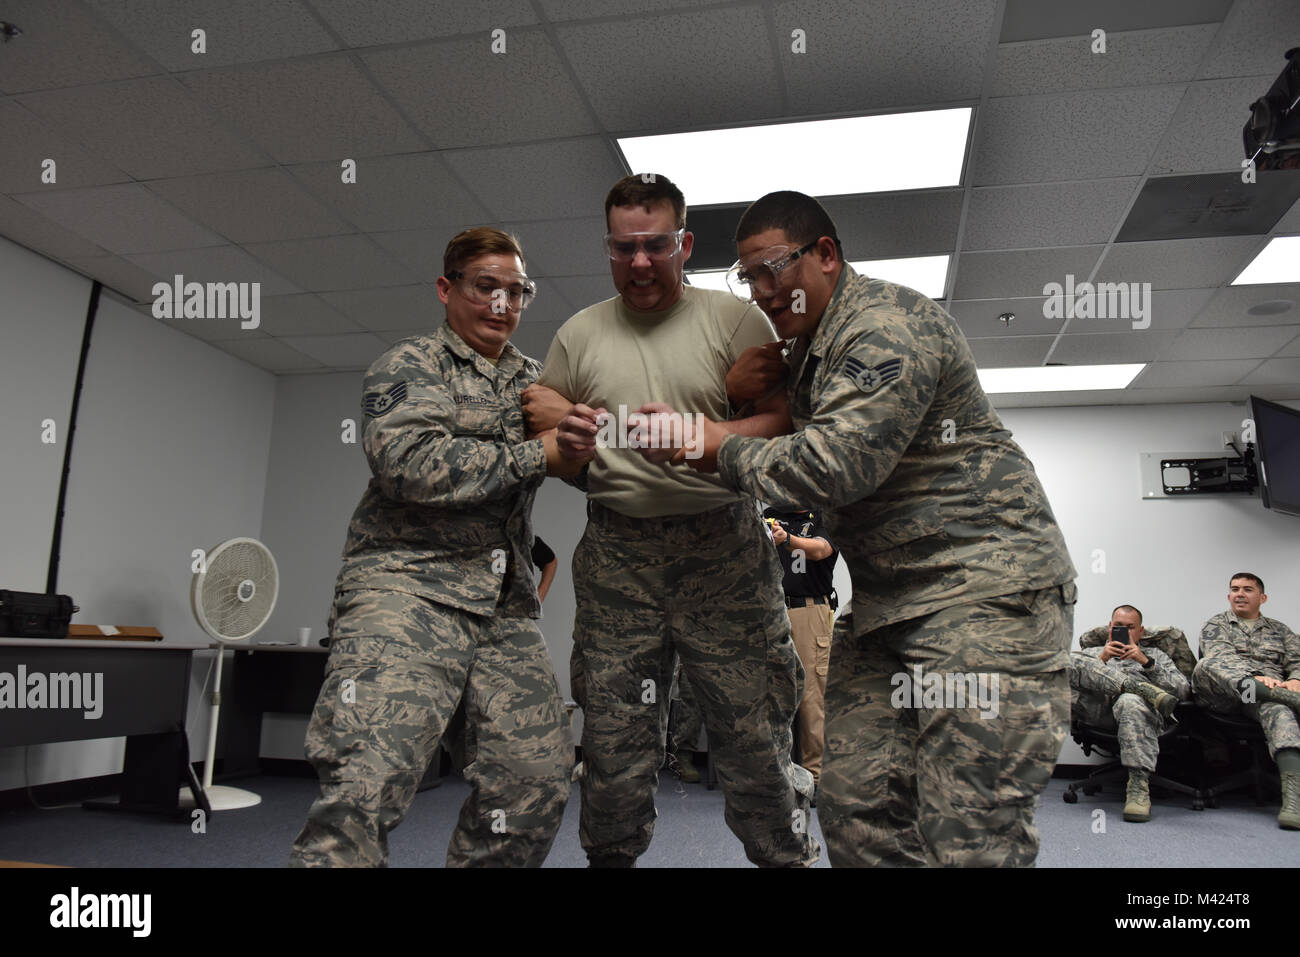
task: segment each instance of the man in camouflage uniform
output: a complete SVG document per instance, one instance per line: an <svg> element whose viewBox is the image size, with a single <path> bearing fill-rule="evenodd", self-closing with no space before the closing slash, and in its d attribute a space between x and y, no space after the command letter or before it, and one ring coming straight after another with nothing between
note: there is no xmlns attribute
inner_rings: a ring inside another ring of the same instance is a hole
<svg viewBox="0 0 1300 957"><path fill-rule="evenodd" d="M576 403L560 425L561 448L596 457L585 477L589 520L572 562L577 604L574 639L585 680L581 840L592 866L632 867L653 836L657 771L663 763L669 693L675 652L699 702L726 802L725 820L744 845L749 860L762 866L809 866L821 850L807 829L812 776L791 762L792 725L802 674L789 634L777 564L752 498L724 489L716 479L647 462L632 449L596 438L598 413L633 413L653 399L668 397L686 409L727 419L726 375L742 355L776 339L763 313L723 293L683 285L683 268L692 246L682 194L666 177L647 174L620 179L606 196L607 242L617 296L573 316L556 334L539 382ZM775 395L726 428L776 435L790 427L784 395Z"/></svg>
<svg viewBox="0 0 1300 957"><path fill-rule="evenodd" d="M577 472L557 451L554 434L527 442L519 395L541 368L507 342L535 289L526 278L517 241L495 228L462 231L448 245L437 287L448 321L431 335L401 341L373 364L365 377L363 445L373 476L351 519L330 622L330 660L307 734L306 752L321 778L321 793L292 849L294 866L385 866L388 832L400 823L459 703L464 703L464 728L454 733L453 749L471 786L447 853L447 865L539 866L549 851L567 800L573 748L549 657L534 619L541 616L530 561L532 503L544 475Z"/></svg>
<svg viewBox="0 0 1300 957"><path fill-rule="evenodd" d="M1269 751L1281 773L1282 803L1278 818L1279 828L1300 831L1300 676L1300 638L1282 622L1260 615L1259 608L1267 599L1262 580L1251 572L1236 573L1230 580L1230 609L1209 619L1202 629L1199 646L1201 658L1192 677L1197 700L1208 708L1227 714L1243 713L1262 725Z"/></svg>
<svg viewBox="0 0 1300 957"><path fill-rule="evenodd" d="M1170 658L1177 670L1190 681L1197 662L1196 656L1191 650L1184 632L1176 627L1154 627L1149 629L1143 629L1141 641L1143 648L1157 648ZM1081 649L1100 647L1108 643L1110 638L1110 629L1108 625L1093 627L1079 636L1079 645Z"/></svg>
<svg viewBox="0 0 1300 957"><path fill-rule="evenodd" d="M979 384L971 351L951 316L916 291L858 275L845 263L834 225L820 204L802 193L781 192L758 199L740 219L735 282L765 310L783 339L792 340L790 394L795 434L769 441L723 434L712 421L702 424L701 457L686 463L705 470L716 467L725 484L772 503L820 508L851 573L853 609L835 623L826 696L826 746L819 807L830 860L837 865L1030 865L1038 853L1033 804L1050 777L1068 726L1068 654L1075 597L1074 570L1033 466L1002 425ZM946 692L936 707L927 696L894 708L899 682L929 676L969 681L997 691L992 715Z"/></svg>
<svg viewBox="0 0 1300 957"><path fill-rule="evenodd" d="M1072 711L1076 718L1099 728L1117 728L1121 763L1129 772L1123 820L1136 823L1150 821L1149 775L1155 771L1159 750L1159 735L1167 728L1178 701L1190 698L1192 686L1166 653L1145 642L1141 612L1132 605L1122 605L1113 610L1109 630L1122 629L1125 641L1109 640L1104 645L1083 648L1070 654L1069 675L1073 694Z"/></svg>

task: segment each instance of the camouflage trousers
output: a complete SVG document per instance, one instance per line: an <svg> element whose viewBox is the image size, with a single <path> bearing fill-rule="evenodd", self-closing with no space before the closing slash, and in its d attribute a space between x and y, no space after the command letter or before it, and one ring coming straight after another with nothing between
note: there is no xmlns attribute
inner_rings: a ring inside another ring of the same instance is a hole
<svg viewBox="0 0 1300 957"><path fill-rule="evenodd" d="M1244 703L1239 683L1265 671L1248 672L1209 660L1201 660L1196 664L1192 681L1195 698L1199 703L1213 711L1226 714L1244 714L1261 725L1265 735L1270 756L1275 758L1278 750L1285 748L1300 748L1300 721L1292 708L1276 702Z"/></svg>
<svg viewBox="0 0 1300 957"><path fill-rule="evenodd" d="M678 655L702 712L726 804L725 820L754 864L776 866L811 865L821 850L807 829L812 776L791 762L792 724L802 676L784 612L777 559L752 503L740 503L697 515L660 519L630 519L592 503L586 531L574 554L573 571L577 601L575 640L585 681L581 841L593 863L630 864L647 848L653 835L658 769L662 764L674 653Z"/></svg>
<svg viewBox="0 0 1300 957"><path fill-rule="evenodd" d="M1120 748L1120 758L1122 766L1155 772L1159 750L1159 736L1167 726L1166 721L1139 695L1121 691L1127 674L1089 655L1071 653L1069 668L1070 686L1072 690L1072 713L1087 723L1105 729L1116 729Z"/></svg>
<svg viewBox="0 0 1300 957"><path fill-rule="evenodd" d="M464 727L454 734L453 753L471 787L448 848L447 866L540 866L551 847L568 797L573 756L572 742L543 639L532 619L480 617L406 593L371 590L337 593L331 620L330 659L306 737L306 753L321 779L321 790L293 847L292 866L387 866L387 834L401 822L415 795L417 786L459 704L464 707Z"/></svg>
<svg viewBox="0 0 1300 957"><path fill-rule="evenodd" d="M674 674L674 685L670 696L672 705L669 731L670 735L669 748L675 753L682 749L695 750L703 727L703 719L691 683L679 662Z"/></svg>
<svg viewBox="0 0 1300 957"><path fill-rule="evenodd" d="M1074 586L1070 584L955 606L853 637L851 613L840 617L833 636L826 701L826 748L819 792L820 819L831 863L836 866L1030 866L1037 856L1038 833L1033 823L1034 800L1048 783L1067 731L1070 699L1065 664L1072 631Z"/></svg>

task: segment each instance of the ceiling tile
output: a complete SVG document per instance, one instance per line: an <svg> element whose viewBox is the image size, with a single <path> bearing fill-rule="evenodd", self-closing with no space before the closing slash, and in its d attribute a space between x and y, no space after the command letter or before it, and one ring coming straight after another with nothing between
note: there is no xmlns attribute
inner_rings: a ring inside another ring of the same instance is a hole
<svg viewBox="0 0 1300 957"><path fill-rule="evenodd" d="M309 371L330 372L322 363L292 348L279 339L267 338L256 340L242 340L214 342L213 346L259 368L276 374Z"/></svg>
<svg viewBox="0 0 1300 957"><path fill-rule="evenodd" d="M406 48L365 54L363 59L382 88L388 90L405 113L439 148L475 146L596 133L597 128L545 32L539 29L524 29L508 32L505 53L492 53L489 34L414 49Z"/></svg>
<svg viewBox="0 0 1300 957"><path fill-rule="evenodd" d="M388 349L388 344L377 336L367 333L344 335L297 337L286 338L282 340L288 346L334 369L366 369Z"/></svg>
<svg viewBox="0 0 1300 957"><path fill-rule="evenodd" d="M1223 285L1236 276L1261 246L1259 237L1230 237L1224 238L1173 240L1162 242L1123 243L1110 246L1096 277L1097 282L1150 282L1155 289L1193 288Z"/></svg>
<svg viewBox="0 0 1300 957"><path fill-rule="evenodd" d="M1159 358L1165 360L1259 359L1271 357L1295 336L1295 329L1290 327L1257 327L1194 329L1184 329Z"/></svg>
<svg viewBox="0 0 1300 957"><path fill-rule="evenodd" d="M1224 18L1233 0L1147 0L1139 5L1127 0L1091 0L1086 6L1070 0L1007 0L1000 39L1004 42L1091 34L1092 29L1102 25L1109 31L1122 31L1169 27L1187 24L1219 22Z"/></svg>
<svg viewBox="0 0 1300 957"><path fill-rule="evenodd" d="M130 179L124 172L94 156L77 144L75 136L65 135L31 113L14 100L0 101L0 127L5 133L4 148L0 150L0 192L11 193L81 187L124 182ZM46 160L54 160L55 183L42 183Z"/></svg>
<svg viewBox="0 0 1300 957"><path fill-rule="evenodd" d="M851 259L868 259L945 254L951 254L956 245L962 198L962 191L946 189L911 193L893 193L823 199L823 205L834 221L843 246ZM734 262L734 240L730 244Z"/></svg>
<svg viewBox="0 0 1300 957"><path fill-rule="evenodd" d="M1274 228L1274 232L1278 234L1285 234L1300 233L1300 201L1299 199L1279 221Z"/></svg>
<svg viewBox="0 0 1300 957"><path fill-rule="evenodd" d="M1182 94L1182 87L1158 86L1120 90L1088 91L1040 96L990 99L977 129L977 139L972 164L972 181L976 186L1103 178L1142 174L1169 118L1173 115Z"/></svg>
<svg viewBox="0 0 1300 957"><path fill-rule="evenodd" d="M25 95L18 101L52 125L60 128L87 148L139 180L267 165L267 157L231 132L223 122L174 79L157 77L123 81L92 87Z"/></svg>
<svg viewBox="0 0 1300 957"><path fill-rule="evenodd" d="M125 257L160 280L173 281L174 275L181 275L184 282L258 282L261 296L285 295L302 292L297 286L252 257L245 249L231 245L218 247L135 254Z"/></svg>
<svg viewBox="0 0 1300 957"><path fill-rule="evenodd" d="M321 294L321 299L369 332L420 327L431 329L442 323L444 308L437 298L436 290L427 285L417 284L383 288L370 288Z"/></svg>
<svg viewBox="0 0 1300 957"><path fill-rule="evenodd" d="M1235 385L1261 363L1256 359L1238 359L1234 360L1193 361L1159 361L1148 367L1130 387L1135 389L1156 388L1182 388Z"/></svg>
<svg viewBox="0 0 1300 957"><path fill-rule="evenodd" d="M291 167L289 172L335 212L364 231L385 231L433 227L445 233L444 245L462 223L485 223L493 218L482 205L466 193L464 188L448 170L440 153L417 152L404 155L364 158L357 161L356 183L342 183L338 162ZM512 170L512 178L524 180L519 170Z"/></svg>
<svg viewBox="0 0 1300 957"><path fill-rule="evenodd" d="M62 260L102 256L106 255L106 250L48 219L30 208L6 197L0 195L0 235L48 257Z"/></svg>
<svg viewBox="0 0 1300 957"><path fill-rule="evenodd" d="M210 343L269 341L267 333L261 329L244 329L238 319L210 319L154 319L157 322L197 339ZM139 311L153 319L152 306L140 306Z"/></svg>
<svg viewBox="0 0 1300 957"><path fill-rule="evenodd" d="M1118 227L1139 181L1134 177L1078 183L1054 183L1032 186L976 188L971 191L963 249L975 250L1078 245L1108 242Z"/></svg>
<svg viewBox="0 0 1300 957"><path fill-rule="evenodd" d="M296 0L185 0L184 4L170 0L84 0L135 45L173 72L204 69L232 64L292 57L336 49L337 45L306 8ZM205 31L205 53L194 53L192 31L199 27Z"/></svg>
<svg viewBox="0 0 1300 957"><path fill-rule="evenodd" d="M515 33L508 28L538 23L537 18L528 0L476 0L472 3L441 2L432 11L429 0L385 0L381 5L369 0L312 0L313 8L351 48L412 41L468 33L484 33L484 46L489 43L488 32L497 28L506 29L507 51Z"/></svg>
<svg viewBox="0 0 1300 957"><path fill-rule="evenodd" d="M1246 102L1264 94L1274 78L1281 73L1285 65L1285 52L1300 40L1300 6L1292 0L1236 0L1202 70L1204 77L1224 77L1257 74L1272 74L1270 81Z"/></svg>
<svg viewBox="0 0 1300 957"><path fill-rule="evenodd" d="M301 288L285 291L308 291L315 292L408 284L416 278L363 236L349 235L269 243L246 244L247 251L296 284Z"/></svg>
<svg viewBox="0 0 1300 957"><path fill-rule="evenodd" d="M771 116L779 111L782 94L780 78L761 9L738 5L727 9L560 26L554 28L562 49L603 127L614 132L657 132Z"/></svg>
<svg viewBox="0 0 1300 957"><path fill-rule="evenodd" d="M1207 306L1197 316L1191 325L1196 328L1236 326L1300 325L1300 312L1294 304L1300 301L1300 283L1292 284L1281 284L1230 286L1219 290ZM1251 315L1248 310L1260 304L1290 301L1293 305L1288 309L1263 315Z"/></svg>
<svg viewBox="0 0 1300 957"><path fill-rule="evenodd" d="M1091 31L1070 37L1000 45L990 90L993 97L1013 96L1087 89L1114 88L1191 81L1197 63L1218 29L1213 23L1175 28L1127 32L1108 29L1105 53L1092 53Z"/></svg>
<svg viewBox="0 0 1300 957"><path fill-rule="evenodd" d="M1055 335L1064 325L1064 318L1048 318L1044 316L1044 299L1040 297L996 300L967 300L951 301L948 310L968 338L1000 338L1023 336ZM1008 323L1003 323L998 317L1009 312L1014 318Z"/></svg>
<svg viewBox="0 0 1300 957"><path fill-rule="evenodd" d="M233 242L254 242L318 236L352 232L352 227L337 217L306 193L298 183L281 169L260 169L154 181L148 184L148 189Z"/></svg>
<svg viewBox="0 0 1300 957"><path fill-rule="evenodd" d="M1300 358L1273 358L1265 361L1242 380L1242 384L1251 385L1262 385L1267 384L1291 386L1300 391Z"/></svg>
<svg viewBox="0 0 1300 957"><path fill-rule="evenodd" d="M451 238L470 224L462 223L447 228L405 230L389 232L369 232L369 236L411 271L414 277L431 282L441 272L443 255Z"/></svg>
<svg viewBox="0 0 1300 957"><path fill-rule="evenodd" d="M1151 173L1240 171L1244 155L1242 128L1250 117L1250 104L1267 91L1273 77L1254 77L1223 80L1201 81L1189 86L1163 140L1151 160Z"/></svg>
<svg viewBox="0 0 1300 957"><path fill-rule="evenodd" d="M990 37L1000 5L994 0L940 0L922 5L909 0L873 0L868 19L860 0L800 0L775 4L771 16L792 103L817 102L817 112L860 111L867 102L874 108L933 104L980 97ZM793 29L805 31L807 53L793 53L791 38ZM763 42L753 51L766 53L770 46Z"/></svg>
<svg viewBox="0 0 1300 957"><path fill-rule="evenodd" d="M337 165L343 160L419 150L427 146L419 135L411 129L349 58L335 56L184 75L181 79L202 100L222 113L230 124L246 132L280 163L300 163L329 160Z"/></svg>
<svg viewBox="0 0 1300 957"><path fill-rule="evenodd" d="M1277 352L1277 357L1300 357L1300 334L1297 334L1295 338L1285 347ZM1296 328L1292 328L1292 332L1300 333L1300 329Z"/></svg>
<svg viewBox="0 0 1300 957"><path fill-rule="evenodd" d="M72 3L43 0L6 0L2 18L24 30L22 35L3 46L3 69L0 73L0 92L8 94L33 90L74 86L158 73L159 69L112 32L93 14Z"/></svg>
<svg viewBox="0 0 1300 957"><path fill-rule="evenodd" d="M575 313L587 307L612 298L619 294L610 275L607 271L604 275L596 276L568 277L556 278L553 283L557 291L572 307Z"/></svg>
<svg viewBox="0 0 1300 957"><path fill-rule="evenodd" d="M596 18L614 15L637 15L656 11L705 6L714 3L728 2L725 0L540 0L541 6L547 19L555 21Z"/></svg>
<svg viewBox="0 0 1300 957"><path fill-rule="evenodd" d="M986 369L993 368L1012 368L1038 366L1042 364L1055 337L1047 336L1009 336L1004 338L978 338L969 340L972 351L978 367Z"/></svg>
<svg viewBox="0 0 1300 957"><path fill-rule="evenodd" d="M17 195L15 199L106 250L121 254L221 245L224 239L196 224L138 184L124 184Z"/></svg>
<svg viewBox="0 0 1300 957"><path fill-rule="evenodd" d="M1063 336L1049 355L1049 361L1073 365L1118 364L1153 361L1161 354L1161 350L1176 336L1176 332L1130 329L1123 332L1092 334L1075 334Z"/></svg>
<svg viewBox="0 0 1300 957"><path fill-rule="evenodd" d="M586 275L607 268L609 261L604 248L605 222L602 217L503 224L502 228L514 234L521 241L530 277L549 277L569 275Z"/></svg>
<svg viewBox="0 0 1300 957"><path fill-rule="evenodd" d="M70 258L64 261L79 272L101 282L104 286L113 289L134 302L153 302L152 288L158 278L134 264L116 256L83 257Z"/></svg>
<svg viewBox="0 0 1300 957"><path fill-rule="evenodd" d="M526 146L454 151L444 154L448 164L473 193L481 198L492 214L488 219L500 221L507 218L513 221L556 219L574 215L599 214L603 211L603 198L613 184L625 174L602 139L592 137Z"/></svg>
<svg viewBox="0 0 1300 957"><path fill-rule="evenodd" d="M959 259L956 281L952 294L953 299L993 299L1043 296L1045 287L1051 283L1065 284L1067 275L1074 275L1077 282L1089 274L1101 251L1101 246L1081 246L1056 249L963 253Z"/></svg>
<svg viewBox="0 0 1300 957"><path fill-rule="evenodd" d="M1198 238L1240 235L1262 235L1271 231L1300 195L1300 170L1261 171L1253 183L1243 183L1238 172L1173 175L1147 178L1116 239L1120 242Z"/></svg>
<svg viewBox="0 0 1300 957"><path fill-rule="evenodd" d="M307 294L264 297L261 301L261 320L260 329L269 335L277 337L335 335L364 331L358 325L321 300L318 296Z"/></svg>

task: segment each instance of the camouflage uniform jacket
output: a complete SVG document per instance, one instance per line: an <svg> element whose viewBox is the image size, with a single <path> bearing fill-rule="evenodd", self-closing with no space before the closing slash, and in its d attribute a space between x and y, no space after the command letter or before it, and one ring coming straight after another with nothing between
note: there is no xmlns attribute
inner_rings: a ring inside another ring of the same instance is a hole
<svg viewBox="0 0 1300 957"><path fill-rule="evenodd" d="M1170 658L1179 671L1187 678L1191 679L1196 663L1196 659L1189 646L1185 635L1180 629L1169 627L1146 630L1140 643L1145 652L1150 647L1157 648ZM1109 635L1109 626L1098 626L1082 634L1078 640L1081 649L1103 646L1107 643Z"/></svg>
<svg viewBox="0 0 1300 957"><path fill-rule="evenodd" d="M1072 582L1075 571L1033 466L1002 424L978 382L973 354L954 320L934 302L911 289L857 275L846 263L834 294L809 342L800 341L791 357L790 404L796 433L772 440L730 435L721 444L718 461L723 481L768 503L828 508L825 519L848 566L853 584L852 609L855 635L960 604ZM1068 653L1063 647L1044 668L1065 668Z"/></svg>
<svg viewBox="0 0 1300 957"><path fill-rule="evenodd" d="M540 618L531 565L531 510L536 491L546 474L541 440L526 441L520 393L537 378L541 365L507 343L496 367L470 348L445 322L434 334L400 341L371 366L365 379L363 445L373 476L350 521L337 588L341 590L376 588L410 593L477 614Z"/></svg>
<svg viewBox="0 0 1300 957"><path fill-rule="evenodd" d="M1233 612L1225 611L1209 619L1202 629L1199 648L1201 659L1217 664L1232 672L1244 675L1263 675L1282 680L1300 679L1300 638L1282 622L1260 615L1252 631L1247 631Z"/></svg>
<svg viewBox="0 0 1300 957"><path fill-rule="evenodd" d="M1140 643L1143 652L1151 662L1150 667L1145 667L1136 661L1112 657L1102 664L1121 671L1127 676L1134 677L1157 686L1175 695L1181 700L1188 700L1191 696L1191 683L1181 672L1170 657L1157 647L1150 646L1144 641ZM1103 647L1094 646L1081 649L1078 653L1099 660Z"/></svg>

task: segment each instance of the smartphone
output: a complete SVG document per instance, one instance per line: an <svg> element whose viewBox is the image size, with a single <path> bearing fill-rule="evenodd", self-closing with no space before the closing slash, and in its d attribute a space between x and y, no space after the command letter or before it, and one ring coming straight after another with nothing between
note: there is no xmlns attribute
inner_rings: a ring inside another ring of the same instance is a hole
<svg viewBox="0 0 1300 957"><path fill-rule="evenodd" d="M1122 625L1112 625L1110 629L1110 641L1125 644L1129 644L1129 631L1127 627Z"/></svg>

